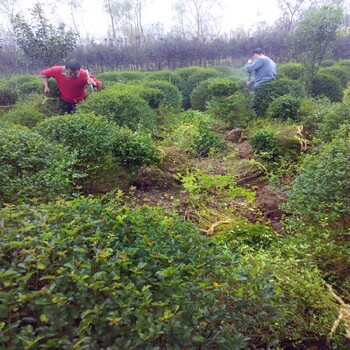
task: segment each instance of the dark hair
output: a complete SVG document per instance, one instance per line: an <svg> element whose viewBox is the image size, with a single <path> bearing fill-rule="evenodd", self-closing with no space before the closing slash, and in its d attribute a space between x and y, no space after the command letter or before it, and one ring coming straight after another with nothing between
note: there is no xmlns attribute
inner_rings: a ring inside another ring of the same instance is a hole
<svg viewBox="0 0 350 350"><path fill-rule="evenodd" d="M74 71L79 70L81 68L81 64L76 60L75 59L71 59L67 61L65 66L66 66L67 69L70 69Z"/></svg>
<svg viewBox="0 0 350 350"><path fill-rule="evenodd" d="M253 50L252 53L253 54L260 54L258 55L263 54L265 53L263 49L261 48L257 48Z"/></svg>

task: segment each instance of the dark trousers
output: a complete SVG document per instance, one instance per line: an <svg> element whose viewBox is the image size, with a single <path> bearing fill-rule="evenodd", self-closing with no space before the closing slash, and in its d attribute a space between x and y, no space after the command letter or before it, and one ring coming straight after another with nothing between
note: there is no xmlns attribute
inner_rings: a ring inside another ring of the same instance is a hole
<svg viewBox="0 0 350 350"><path fill-rule="evenodd" d="M68 102L61 99L59 101L59 109L62 114L66 114L64 113L70 114L74 114L76 110L76 103Z"/></svg>

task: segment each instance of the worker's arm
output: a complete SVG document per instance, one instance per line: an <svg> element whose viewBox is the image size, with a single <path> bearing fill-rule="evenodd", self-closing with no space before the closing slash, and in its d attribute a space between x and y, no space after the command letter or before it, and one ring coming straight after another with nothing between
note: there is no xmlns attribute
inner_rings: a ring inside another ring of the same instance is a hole
<svg viewBox="0 0 350 350"><path fill-rule="evenodd" d="M46 94L50 93L51 90L50 89L48 83L48 78L46 77L42 77L42 79L44 87L44 93Z"/></svg>

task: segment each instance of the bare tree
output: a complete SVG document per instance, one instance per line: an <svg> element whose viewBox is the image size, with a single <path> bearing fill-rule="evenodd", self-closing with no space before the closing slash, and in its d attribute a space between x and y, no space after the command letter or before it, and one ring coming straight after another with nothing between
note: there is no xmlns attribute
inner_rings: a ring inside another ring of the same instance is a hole
<svg viewBox="0 0 350 350"><path fill-rule="evenodd" d="M0 0L0 10L2 14L3 20L5 20L6 21L5 26L7 26L7 30L11 32L13 35L14 31L13 24L12 24L14 19L20 8L20 0Z"/></svg>
<svg viewBox="0 0 350 350"><path fill-rule="evenodd" d="M188 33L194 36L201 41L205 40L210 34L214 34L215 30L215 24L219 16L215 16L215 10L220 8L220 0L177 0L174 5L173 8L177 14L176 18L179 25L181 29L184 33Z"/></svg>
<svg viewBox="0 0 350 350"><path fill-rule="evenodd" d="M80 43L81 45L82 43L80 33L77 22L76 18L76 14L78 11L80 15L81 14L82 6L82 0L64 0L64 2L68 5L70 10L70 14L72 22L75 32L78 36Z"/></svg>
<svg viewBox="0 0 350 350"><path fill-rule="evenodd" d="M144 30L142 21L144 8L146 4L146 0L104 0L104 7L110 18L113 42L115 46L120 38L121 38L123 42L133 44L140 43L144 36Z"/></svg>

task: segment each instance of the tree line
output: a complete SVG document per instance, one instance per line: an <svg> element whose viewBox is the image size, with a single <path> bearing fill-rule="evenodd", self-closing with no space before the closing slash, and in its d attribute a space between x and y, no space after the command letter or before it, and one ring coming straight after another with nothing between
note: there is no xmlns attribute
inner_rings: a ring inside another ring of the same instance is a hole
<svg viewBox="0 0 350 350"><path fill-rule="evenodd" d="M316 71L322 60L350 58L350 38L349 13L341 1L331 1L317 5L312 1L295 0L287 3L279 2L284 15L270 27L264 21L258 25L256 30L252 32L240 29L219 36L210 30L213 19L198 12L192 24L193 31L184 25L190 21L182 17L182 30L159 33L144 30L139 19L134 25L139 27L128 34L122 28L121 23L131 7L115 9L111 0L103 2L111 14L111 30L107 36L101 40L92 39L83 41L81 35L76 29L68 28L65 23L54 24L50 22L41 3L37 3L33 6L30 19L26 18L21 13L11 14L12 31L2 32L0 56L0 72L2 76L19 73L33 73L44 67L63 63L69 57L76 57L85 66L97 72L112 70L149 70L172 69L193 65L204 66L230 65L241 66L254 47L263 47L269 56L279 62L294 61L308 64L312 72ZM133 29L132 22L124 21L124 26ZM209 6L214 1L200 0ZM191 0L189 4L196 4L196 0ZM307 9L301 6L308 2ZM114 23L119 18L119 27ZM179 2L178 11L183 10ZM142 9L140 0L138 10Z"/></svg>

